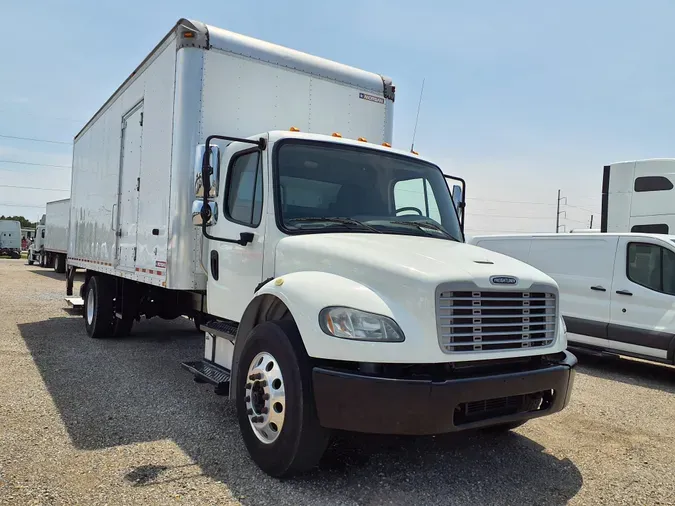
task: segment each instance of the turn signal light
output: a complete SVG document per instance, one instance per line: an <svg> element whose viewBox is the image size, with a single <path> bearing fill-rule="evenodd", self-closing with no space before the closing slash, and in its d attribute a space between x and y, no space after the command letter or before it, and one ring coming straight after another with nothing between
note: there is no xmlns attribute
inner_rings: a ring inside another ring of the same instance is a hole
<svg viewBox="0 0 675 506"><path fill-rule="evenodd" d="M296 127L292 126L289 130L292 132L300 132L300 129Z"/></svg>

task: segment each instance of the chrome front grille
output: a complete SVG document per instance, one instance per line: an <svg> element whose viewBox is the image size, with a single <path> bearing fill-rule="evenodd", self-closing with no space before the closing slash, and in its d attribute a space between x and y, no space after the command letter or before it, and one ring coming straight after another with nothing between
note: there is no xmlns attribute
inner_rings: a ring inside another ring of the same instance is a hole
<svg viewBox="0 0 675 506"><path fill-rule="evenodd" d="M440 345L445 352L452 353L510 350L535 347L548 347L554 343L556 332L557 313L556 294L547 292L467 291L441 291L438 297L437 306Z"/></svg>

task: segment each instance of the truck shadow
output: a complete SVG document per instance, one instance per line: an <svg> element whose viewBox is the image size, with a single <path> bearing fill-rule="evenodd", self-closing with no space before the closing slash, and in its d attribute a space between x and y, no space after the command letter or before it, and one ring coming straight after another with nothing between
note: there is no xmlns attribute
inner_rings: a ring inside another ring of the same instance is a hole
<svg viewBox="0 0 675 506"><path fill-rule="evenodd" d="M27 268L28 272L39 275L56 280L66 282L66 273L56 273L53 269L49 268L42 268L38 266L31 266ZM75 275L74 282L83 282L85 278L85 274L84 271L77 271ZM64 289L64 295L65 293L65 287Z"/></svg>
<svg viewBox="0 0 675 506"><path fill-rule="evenodd" d="M611 356L600 356L577 350L573 350L579 361L579 372L595 377L608 380L621 382L626 384L675 393L675 367L663 364L627 358Z"/></svg>
<svg viewBox="0 0 675 506"><path fill-rule="evenodd" d="M361 504L465 504L489 502L493 504L565 504L578 493L584 480L573 462L545 453L542 446L516 432L495 436L473 433L452 436L413 438L339 434L324 458L318 471L280 483L264 474L250 461L242 441L231 400L213 395L210 386L195 383L179 366L181 360L197 358L203 353L203 340L190 321L179 319L173 322L143 321L135 327L133 337L116 340L92 340L85 335L81 319L76 317L59 317L39 322L19 324L19 329L76 449L93 451L122 445L168 439L173 441L197 464L185 481L202 474L222 482L245 504L341 504L353 502ZM165 463L149 460L137 468L117 470L121 479L142 487L162 483L170 472ZM276 482L274 498L267 492L272 482Z"/></svg>

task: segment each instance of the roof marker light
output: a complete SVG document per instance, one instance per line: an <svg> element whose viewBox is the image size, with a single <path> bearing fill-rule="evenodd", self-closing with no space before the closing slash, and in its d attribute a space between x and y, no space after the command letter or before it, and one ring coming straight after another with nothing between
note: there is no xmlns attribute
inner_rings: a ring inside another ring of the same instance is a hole
<svg viewBox="0 0 675 506"><path fill-rule="evenodd" d="M333 132L331 137L342 138L342 135L341 134L337 132Z"/></svg>
<svg viewBox="0 0 675 506"><path fill-rule="evenodd" d="M389 148L391 148L392 147L390 143L386 142L384 142L383 141L382 146Z"/></svg>
<svg viewBox="0 0 675 506"><path fill-rule="evenodd" d="M291 127L290 127L289 131L294 132L300 132L300 129L294 126L293 126Z"/></svg>
<svg viewBox="0 0 675 506"><path fill-rule="evenodd" d="M356 140L362 142L367 142L367 139L363 137L360 137Z"/></svg>

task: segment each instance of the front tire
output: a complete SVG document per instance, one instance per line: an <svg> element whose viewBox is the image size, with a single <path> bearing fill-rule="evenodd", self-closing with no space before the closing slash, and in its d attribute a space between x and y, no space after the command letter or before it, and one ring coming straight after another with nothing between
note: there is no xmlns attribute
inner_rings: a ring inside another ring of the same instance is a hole
<svg viewBox="0 0 675 506"><path fill-rule="evenodd" d="M287 477L304 472L316 467L329 442L330 431L320 426L316 412L311 381L311 365L295 323L287 320L266 322L254 327L248 335L242 350L237 375L236 409L242 437L253 460L264 472L274 477Z"/></svg>
<svg viewBox="0 0 675 506"><path fill-rule="evenodd" d="M110 337L114 331L114 320L112 291L109 284L104 278L97 276L92 276L87 283L85 293L84 317L87 334L92 338L103 338Z"/></svg>

